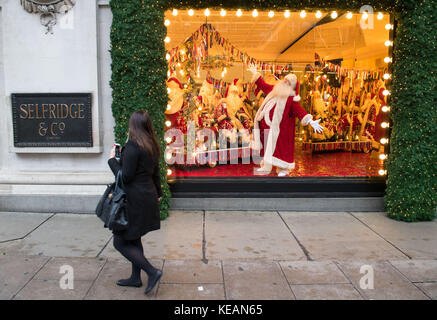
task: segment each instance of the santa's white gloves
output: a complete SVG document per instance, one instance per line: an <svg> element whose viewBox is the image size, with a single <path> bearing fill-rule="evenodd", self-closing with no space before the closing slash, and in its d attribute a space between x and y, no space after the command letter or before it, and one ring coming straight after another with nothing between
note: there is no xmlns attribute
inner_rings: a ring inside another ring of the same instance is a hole
<svg viewBox="0 0 437 320"><path fill-rule="evenodd" d="M247 70L250 71L254 76L257 72L257 68L255 64L251 64Z"/></svg>
<svg viewBox="0 0 437 320"><path fill-rule="evenodd" d="M322 120L320 119L316 121L312 120L309 122L311 123L309 123L314 130L315 132L319 133L319 134L323 132L324 128L318 123Z"/></svg>
<svg viewBox="0 0 437 320"><path fill-rule="evenodd" d="M257 68L255 64L251 64L247 70L251 72L252 73L252 77L251 82L255 82L261 75L257 70Z"/></svg>

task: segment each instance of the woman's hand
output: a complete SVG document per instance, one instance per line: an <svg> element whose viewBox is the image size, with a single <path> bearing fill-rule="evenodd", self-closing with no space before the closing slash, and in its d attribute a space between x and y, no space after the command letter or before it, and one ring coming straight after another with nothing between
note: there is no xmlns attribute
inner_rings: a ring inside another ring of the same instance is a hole
<svg viewBox="0 0 437 320"><path fill-rule="evenodd" d="M114 144L109 156L110 160L112 158L115 158L115 144Z"/></svg>

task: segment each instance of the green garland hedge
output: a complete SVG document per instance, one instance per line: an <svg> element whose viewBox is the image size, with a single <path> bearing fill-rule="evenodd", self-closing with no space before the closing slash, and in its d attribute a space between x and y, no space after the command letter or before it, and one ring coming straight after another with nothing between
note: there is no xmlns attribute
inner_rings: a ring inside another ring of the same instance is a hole
<svg viewBox="0 0 437 320"><path fill-rule="evenodd" d="M316 10L359 11L362 5L371 5L377 11L389 12L395 16L398 24L394 50L394 69L392 87L392 134L390 138L391 151L387 165L388 173L386 203L388 215L393 218L406 221L429 220L435 218L437 202L436 179L437 167L436 126L437 122L435 61L436 37L435 19L436 5L435 0L368 0L364 1L346 0L260 0L256 1L240 0L226 1L202 0L198 1L178 0L111 0L110 5L113 16L111 35L112 78L110 83L113 97L112 110L116 124L114 129L117 142L124 142L127 134L127 122L131 113L139 109L146 109L151 116L163 150L165 150L164 133L164 112L167 104L166 79L167 68L164 41L166 30L164 23L164 11L174 8L181 9L192 8L196 9L213 8L273 10ZM170 194L166 179L167 168L162 155L160 164L164 195L160 205L162 218L167 217L170 198Z"/></svg>

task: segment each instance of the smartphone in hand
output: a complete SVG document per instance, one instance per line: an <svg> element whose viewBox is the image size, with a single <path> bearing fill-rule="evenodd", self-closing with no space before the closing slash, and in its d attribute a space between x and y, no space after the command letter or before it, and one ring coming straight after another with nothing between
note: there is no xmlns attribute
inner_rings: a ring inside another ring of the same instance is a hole
<svg viewBox="0 0 437 320"><path fill-rule="evenodd" d="M121 148L120 144L115 144L115 156L116 160L120 160L121 156Z"/></svg>

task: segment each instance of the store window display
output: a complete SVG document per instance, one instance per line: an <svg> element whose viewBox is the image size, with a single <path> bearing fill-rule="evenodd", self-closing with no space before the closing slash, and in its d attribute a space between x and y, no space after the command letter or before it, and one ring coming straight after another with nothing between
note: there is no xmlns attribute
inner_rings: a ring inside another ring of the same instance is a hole
<svg viewBox="0 0 437 320"><path fill-rule="evenodd" d="M298 13L290 13L289 17L272 18L262 12L256 17L228 15L224 17L213 10L207 18L200 12L182 17L185 11L181 10L176 18L169 12L165 14L169 21L167 50L169 102L166 113L166 128L180 130L184 136L183 143L194 142L193 148L184 147L183 161L174 165L171 172L175 176L245 177L263 175L284 177L321 176L377 176L383 164L374 153L384 150L380 140L388 137L381 124L388 120L383 109L386 104L384 75L388 69L384 59L388 53L384 43L388 36L385 26L389 17L375 23L375 30L360 30L359 21L342 16L306 32L307 26L322 19L315 16L300 17ZM291 87L290 97L272 100L272 89L286 83ZM203 130L210 130L214 133L206 139ZM171 153L172 139L166 139L170 142L166 152ZM190 138L190 127L195 131L194 138ZM225 136L225 143L220 143L221 136ZM272 131L270 137L263 132ZM284 121L284 114L290 120Z"/></svg>

